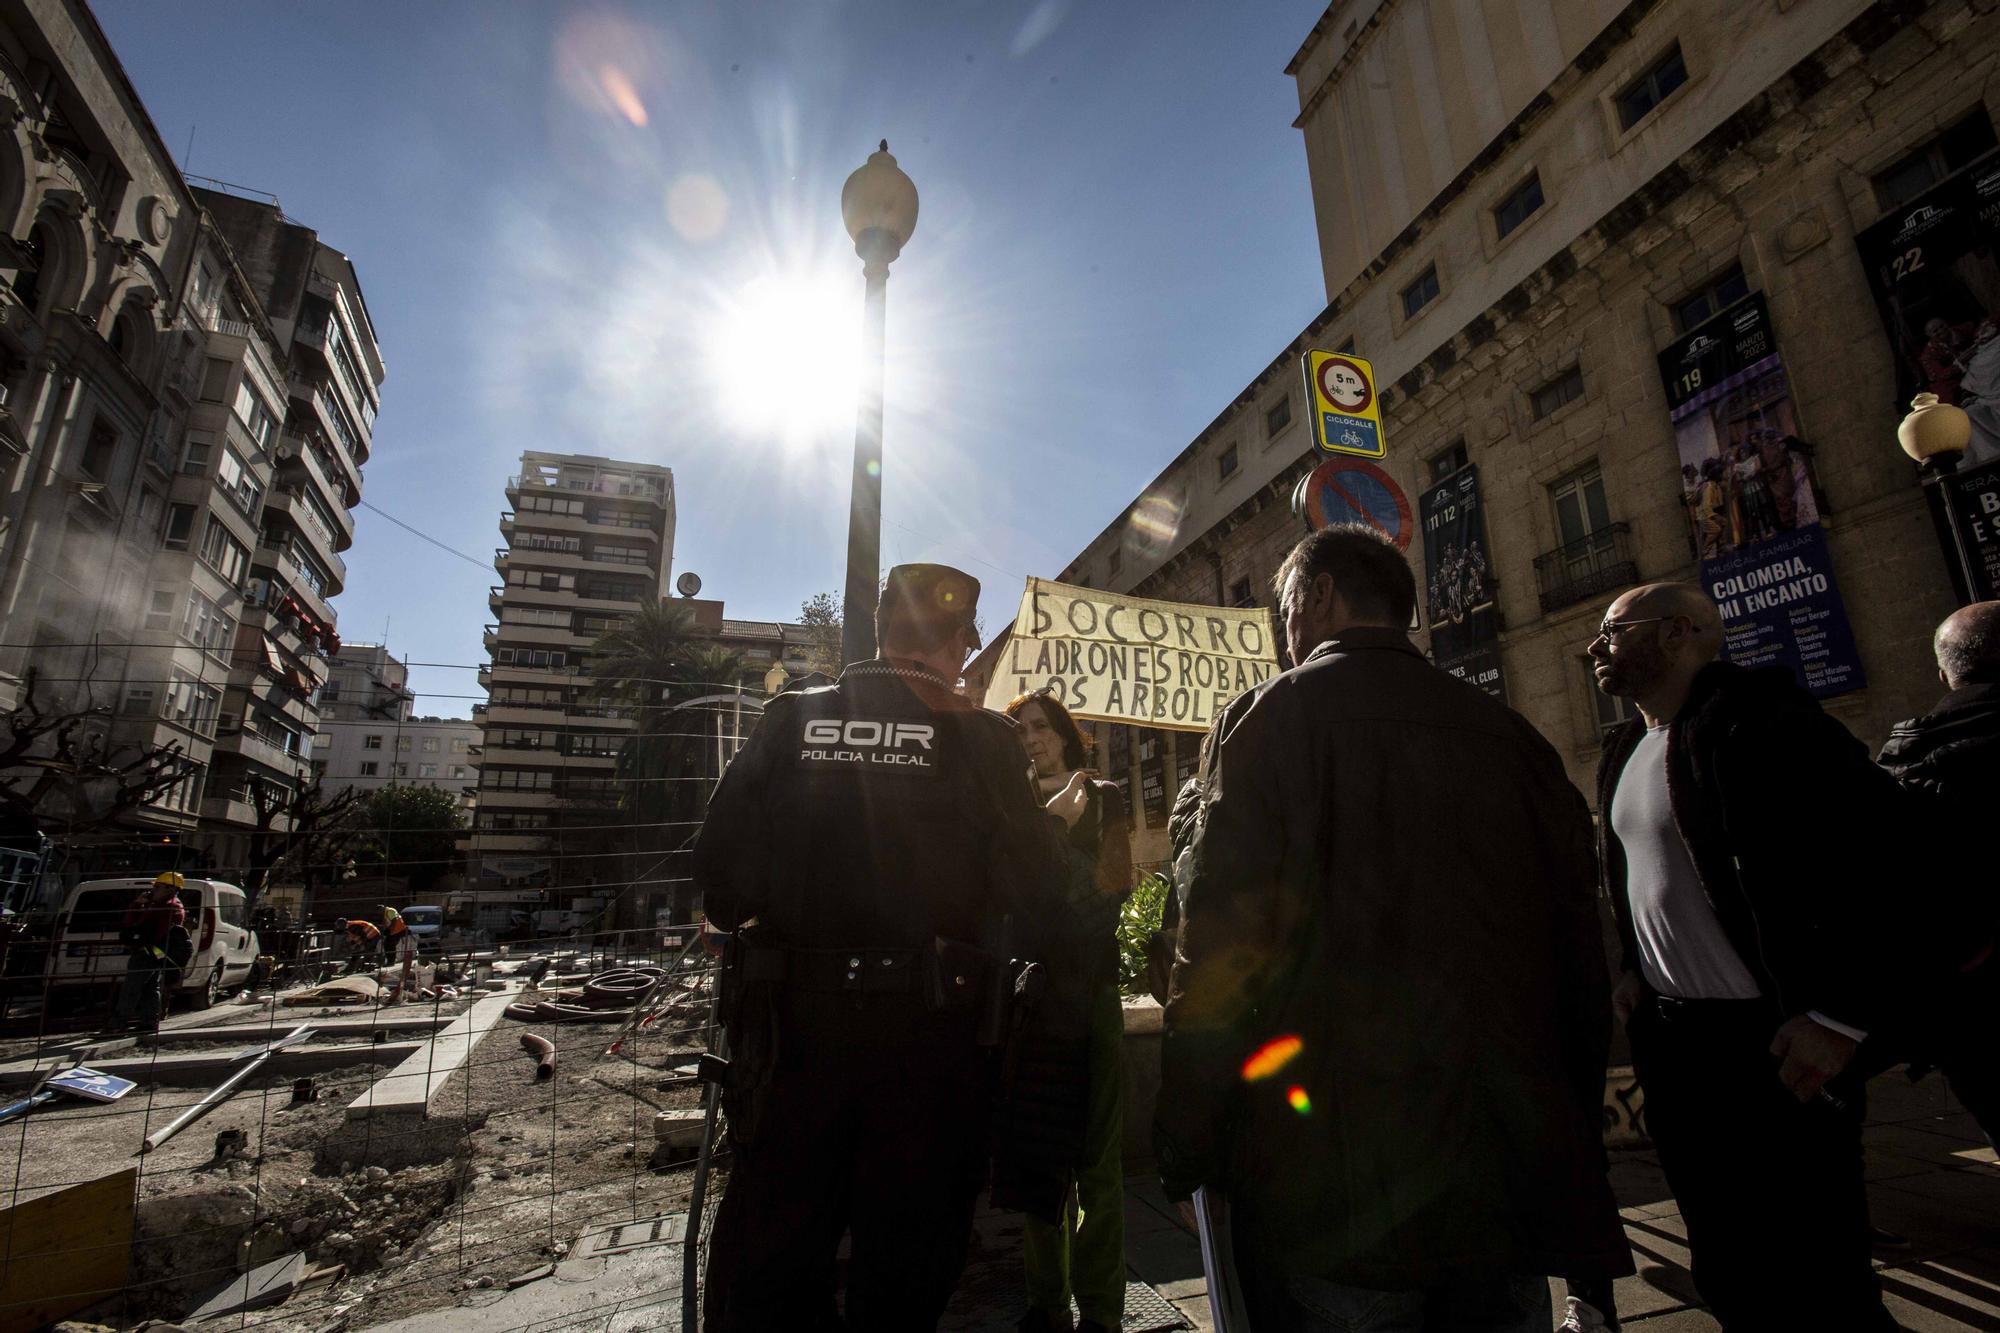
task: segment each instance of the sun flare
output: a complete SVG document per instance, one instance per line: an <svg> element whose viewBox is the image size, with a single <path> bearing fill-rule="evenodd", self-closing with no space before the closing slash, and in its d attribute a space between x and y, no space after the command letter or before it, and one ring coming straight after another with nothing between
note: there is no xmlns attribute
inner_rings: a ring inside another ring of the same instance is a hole
<svg viewBox="0 0 2000 1333"><path fill-rule="evenodd" d="M861 294L859 281L836 275L774 275L751 282L722 304L708 349L708 371L724 418L740 432L778 436L793 448L853 428L858 388Z"/></svg>

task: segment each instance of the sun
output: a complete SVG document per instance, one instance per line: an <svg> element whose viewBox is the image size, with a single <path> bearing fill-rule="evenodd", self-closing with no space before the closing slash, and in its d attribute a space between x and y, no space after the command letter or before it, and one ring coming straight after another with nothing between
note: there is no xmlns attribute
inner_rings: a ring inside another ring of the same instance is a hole
<svg viewBox="0 0 2000 1333"><path fill-rule="evenodd" d="M829 274L768 275L751 281L722 302L706 346L707 373L722 417L737 432L780 438L789 447L801 447L854 428L858 386L862 285L851 277Z"/></svg>

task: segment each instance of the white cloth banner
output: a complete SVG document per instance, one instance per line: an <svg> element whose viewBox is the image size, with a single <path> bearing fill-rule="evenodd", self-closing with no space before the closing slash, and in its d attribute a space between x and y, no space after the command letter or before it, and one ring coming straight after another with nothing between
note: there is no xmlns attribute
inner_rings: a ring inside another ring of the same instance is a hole
<svg viewBox="0 0 2000 1333"><path fill-rule="evenodd" d="M1018 695L1047 686L1076 718L1203 732L1232 699L1273 676L1278 669L1267 610L1222 608L1140 599L1030 577L1007 644L988 686L985 706L999 710Z"/></svg>

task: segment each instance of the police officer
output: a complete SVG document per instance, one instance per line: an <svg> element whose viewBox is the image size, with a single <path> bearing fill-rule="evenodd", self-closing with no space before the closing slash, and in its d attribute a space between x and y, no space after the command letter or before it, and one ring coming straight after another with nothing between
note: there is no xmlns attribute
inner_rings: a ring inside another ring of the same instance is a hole
<svg viewBox="0 0 2000 1333"><path fill-rule="evenodd" d="M967 701L953 689L969 652L977 648L976 579L943 565L901 565L890 570L876 615L881 658L848 666L834 686L777 696L720 784L694 849L693 874L709 919L737 934L723 992L732 1066L724 1099L735 1156L710 1251L705 1327L715 1331L841 1326L833 1311L835 1257L843 1232L850 1233L845 1324L876 1333L934 1329L962 1270L985 1164L997 993L1005 987L1003 917L1029 923L1061 917L1070 873L1061 836L1088 800L1075 782L1042 807L1030 786L1014 724Z"/></svg>

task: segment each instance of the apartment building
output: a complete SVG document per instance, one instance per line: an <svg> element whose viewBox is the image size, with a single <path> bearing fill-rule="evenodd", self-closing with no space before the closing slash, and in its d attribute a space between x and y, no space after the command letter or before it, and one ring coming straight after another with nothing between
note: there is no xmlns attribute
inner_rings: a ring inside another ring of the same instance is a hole
<svg viewBox="0 0 2000 1333"><path fill-rule="evenodd" d="M319 695L319 710L322 726L335 722L366 722L404 719L411 715L415 696L408 688L408 668L382 644L343 642L330 661L328 673Z"/></svg>
<svg viewBox="0 0 2000 1333"><path fill-rule="evenodd" d="M0 148L0 639L0 707L20 701L31 670L41 707L103 711L85 725L114 763L173 745L185 771L167 792L114 818L116 780L95 776L38 812L49 831L72 849L96 847L109 864L138 855L229 868L273 793L303 781L325 657L338 646L329 599L338 592L383 368L352 266L269 201L192 188L179 172L86 5L75 0L0 3L0 99L13 108ZM331 423L321 399L344 395L345 418Z"/></svg>
<svg viewBox="0 0 2000 1333"><path fill-rule="evenodd" d="M612 779L617 753L634 725L623 709L592 699L589 650L598 637L665 596L672 568L676 497L670 468L593 456L529 451L505 487L509 509L499 521L506 544L494 553L500 581L489 592L494 619L483 639L492 661L478 673L488 701L473 710L482 731L477 820L468 846L482 879L558 885L582 883L602 872L578 868L601 842L587 833L618 823L618 790Z"/></svg>
<svg viewBox="0 0 2000 1333"><path fill-rule="evenodd" d="M1936 689L1927 636L1955 599L1924 490L1895 443L1932 317L1967 331L2000 303L1990 216L1940 196L1980 184L1996 162L2000 20L1965 0L1744 5L1718 0L1525 0L1505 7L1434 0L1335 0L1290 61L1319 226L1327 305L1061 573L1064 580L1196 603L1270 605L1270 573L1306 527L1290 501L1314 468L1299 359L1308 347L1372 359L1389 449L1382 466L1417 525L1456 498L1483 513L1483 570L1466 581L1464 555L1404 532L1425 602L1421 639L1437 659L1480 678L1549 736L1586 792L1604 732L1625 710L1593 689L1582 653L1610 599L1635 581L1691 577L1725 590L1806 564L1814 591L1794 607L1729 615L1731 656L1788 663L1866 743L1930 704ZM1197 736L1108 727L1106 764L1126 781L1189 770ZM1942 285L1910 305L1884 245L1948 212L1968 233L1932 248ZM1139 859L1159 859L1164 833L1142 833Z"/></svg>

